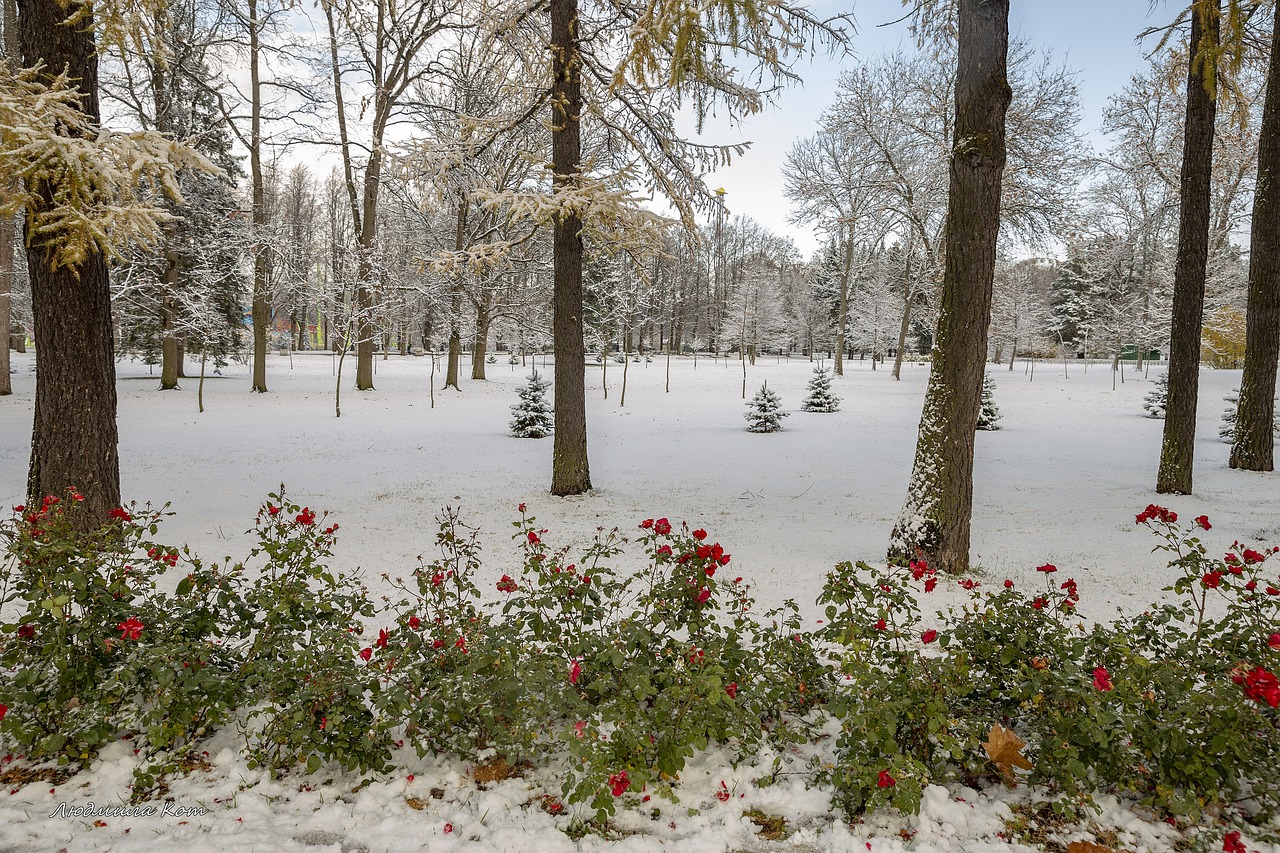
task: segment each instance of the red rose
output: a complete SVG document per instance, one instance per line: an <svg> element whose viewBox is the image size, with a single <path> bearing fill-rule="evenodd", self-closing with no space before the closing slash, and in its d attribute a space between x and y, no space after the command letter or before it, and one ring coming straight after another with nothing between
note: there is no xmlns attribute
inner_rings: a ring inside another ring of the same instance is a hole
<svg viewBox="0 0 1280 853"><path fill-rule="evenodd" d="M571 684L577 684L581 674L581 669L579 659L574 659L571 664L569 679Z"/></svg>
<svg viewBox="0 0 1280 853"><path fill-rule="evenodd" d="M1243 560L1246 565L1254 564L1263 562L1266 558L1258 552L1251 549L1244 549L1242 556Z"/></svg>
<svg viewBox="0 0 1280 853"><path fill-rule="evenodd" d="M1042 609L1047 603L1047 599L1042 596L1038 597L1032 601L1031 605L1033 609Z"/></svg>
<svg viewBox="0 0 1280 853"><path fill-rule="evenodd" d="M738 687L735 681L725 686L725 691L730 698L735 698L738 691ZM0 719L2 719L2 715L0 715Z"/></svg>
<svg viewBox="0 0 1280 853"><path fill-rule="evenodd" d="M1195 523L1203 529L1207 531L1211 529L1212 526L1209 521L1206 515L1202 515L1194 519Z"/></svg>
<svg viewBox="0 0 1280 853"><path fill-rule="evenodd" d="M2 721L10 708L6 705L0 702L0 721Z"/></svg>
<svg viewBox="0 0 1280 853"><path fill-rule="evenodd" d="M932 590L937 586L937 581L936 577L930 577L925 580L924 589L926 593L934 591Z"/></svg>
<svg viewBox="0 0 1280 853"><path fill-rule="evenodd" d="M896 785L896 779L890 775L887 770L880 770L877 779L877 786L882 789L892 787Z"/></svg>
<svg viewBox="0 0 1280 853"><path fill-rule="evenodd" d="M315 513L305 506L301 513L295 517L296 524L297 523L304 526L310 526L314 525L316 518Z"/></svg>
<svg viewBox="0 0 1280 853"><path fill-rule="evenodd" d="M642 529L649 529L653 527L654 523L654 519L650 518L641 522L639 526Z"/></svg>
<svg viewBox="0 0 1280 853"><path fill-rule="evenodd" d="M630 786L630 780L628 774L624 771L614 774L609 777L609 783L612 794L615 797L621 796Z"/></svg>
<svg viewBox="0 0 1280 853"><path fill-rule="evenodd" d="M1109 673L1105 667L1096 667L1093 672L1093 685L1095 689L1104 692L1108 692L1112 690L1113 686L1110 679Z"/></svg>
<svg viewBox="0 0 1280 853"><path fill-rule="evenodd" d="M411 615L408 620L408 624L410 628L415 630L419 628L421 624L420 618L415 615Z"/></svg>
<svg viewBox="0 0 1280 853"><path fill-rule="evenodd" d="M372 647L366 647L360 650L359 655L366 662L370 661L372 654Z"/></svg>
<svg viewBox="0 0 1280 853"><path fill-rule="evenodd" d="M1037 567L1035 571L1049 574L1057 571L1057 567L1052 564L1044 564L1044 565Z"/></svg>
<svg viewBox="0 0 1280 853"><path fill-rule="evenodd" d="M522 514L526 512L526 503L520 503L517 508L518 512L522 513Z"/></svg>
<svg viewBox="0 0 1280 853"><path fill-rule="evenodd" d="M1280 633L1273 633L1268 638L1267 643L1270 649L1280 650Z"/></svg>
<svg viewBox="0 0 1280 853"><path fill-rule="evenodd" d="M709 600L711 593L710 589L704 587L699 593L697 597L698 604L702 604Z"/></svg>
<svg viewBox="0 0 1280 853"><path fill-rule="evenodd" d="M705 539L708 535L706 529L698 529L692 532L693 538L700 541Z"/></svg>
<svg viewBox="0 0 1280 853"><path fill-rule="evenodd" d="M540 539L537 533L533 531L529 531L527 534L527 538L528 542L532 544L536 544L540 543Z"/></svg>
<svg viewBox="0 0 1280 853"><path fill-rule="evenodd" d="M1238 831L1232 831L1225 834L1223 845L1223 850L1227 853L1248 853L1247 848L1241 840L1241 833Z"/></svg>
<svg viewBox="0 0 1280 853"><path fill-rule="evenodd" d="M1272 673L1259 666L1247 674L1244 678L1244 693L1247 698L1266 704L1273 708L1280 707L1280 680Z"/></svg>
<svg viewBox="0 0 1280 853"><path fill-rule="evenodd" d="M127 511L122 508L117 507L110 510L108 514L110 518L119 520L123 522L128 522L132 520L132 516Z"/></svg>
<svg viewBox="0 0 1280 853"><path fill-rule="evenodd" d="M134 616L130 616L128 619L116 626L122 635L121 639L138 640L145 625Z"/></svg>
<svg viewBox="0 0 1280 853"><path fill-rule="evenodd" d="M654 522L654 531L659 535L666 535L670 533L672 528L670 522L665 518L660 518Z"/></svg>
<svg viewBox="0 0 1280 853"><path fill-rule="evenodd" d="M875 629L881 631L886 630L887 624L885 619L881 618L874 625Z"/></svg>
<svg viewBox="0 0 1280 853"><path fill-rule="evenodd" d="M1202 583L1205 588L1217 588L1220 584L1223 574L1220 572L1215 570L1207 573L1202 577Z"/></svg>
<svg viewBox="0 0 1280 853"><path fill-rule="evenodd" d="M378 638L375 645L380 648L386 648L389 640L389 635L385 629L380 629Z"/></svg>
<svg viewBox="0 0 1280 853"><path fill-rule="evenodd" d="M1009 579L1004 579L1003 584L1004 588L1008 589L1012 589L1014 586L1014 582Z"/></svg>
<svg viewBox="0 0 1280 853"><path fill-rule="evenodd" d="M506 593L511 593L518 590L518 584L510 577L504 574L501 579L496 583L496 590Z"/></svg>
<svg viewBox="0 0 1280 853"><path fill-rule="evenodd" d="M937 631L933 629L929 629L922 633L921 637L922 641L926 644L932 643L937 637Z"/></svg>

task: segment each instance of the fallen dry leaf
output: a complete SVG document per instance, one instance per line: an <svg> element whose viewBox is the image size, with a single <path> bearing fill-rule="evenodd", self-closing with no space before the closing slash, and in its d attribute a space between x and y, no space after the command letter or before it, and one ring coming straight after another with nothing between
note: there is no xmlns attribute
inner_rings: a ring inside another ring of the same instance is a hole
<svg viewBox="0 0 1280 853"><path fill-rule="evenodd" d="M1066 853L1127 853L1127 851L1119 850L1103 845L1090 842L1080 841L1076 841L1068 844L1066 848Z"/></svg>
<svg viewBox="0 0 1280 853"><path fill-rule="evenodd" d="M1013 768L1031 770L1034 766L1020 753L1025 744L1013 731L1007 729L996 723L991 729L988 739L983 746L991 761L996 765L1005 781L1011 785L1016 781Z"/></svg>
<svg viewBox="0 0 1280 853"><path fill-rule="evenodd" d="M486 784L511 778L512 768L505 760L499 758L489 763L475 766L473 774L474 781L478 784Z"/></svg>

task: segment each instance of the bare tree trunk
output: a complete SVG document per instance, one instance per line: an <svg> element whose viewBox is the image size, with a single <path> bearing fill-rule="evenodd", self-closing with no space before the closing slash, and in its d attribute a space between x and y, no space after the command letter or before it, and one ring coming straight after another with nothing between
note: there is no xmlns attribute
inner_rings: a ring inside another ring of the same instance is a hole
<svg viewBox="0 0 1280 853"><path fill-rule="evenodd" d="M11 297L14 278L14 252L15 222L12 216L2 216L0 220L0 396L12 394L10 349L13 348L11 321L12 303ZM17 31L17 12L15 0L3 0L2 12L3 32L3 53L5 58L12 58L15 62L19 59L20 49ZM16 191L16 186L10 181L4 181L10 191Z"/></svg>
<svg viewBox="0 0 1280 853"><path fill-rule="evenodd" d="M899 331L898 344L892 376L895 381L900 381L900 376L904 355L907 336L909 332L911 315L914 301L914 294L915 290L911 283L911 269L912 247L908 241L907 251L904 268L905 303ZM873 370L874 368L874 352L873 354Z"/></svg>
<svg viewBox="0 0 1280 853"><path fill-rule="evenodd" d="M847 325L849 280L851 270L853 251L852 228L846 236L846 243L844 260L840 283L836 345L836 352L834 362L834 373L838 376L844 376L844 355Z"/></svg>
<svg viewBox="0 0 1280 853"><path fill-rule="evenodd" d="M30 188L35 196L27 212L26 234L35 336L39 346L36 368L35 407L28 486L28 502L38 504L43 495L60 495L73 486L84 496L89 518L105 522L109 510L120 505L117 407L108 269L105 257L96 246L89 245L81 262L71 266L56 266L53 258L57 235L31 233L33 219L57 204L58 184L36 180ZM51 83L52 76L64 71L79 84L82 111L95 125L100 117L97 93L97 56L92 27L65 25L66 8L46 0L23 0L19 4L19 31L23 66L43 66L40 78Z"/></svg>
<svg viewBox="0 0 1280 853"><path fill-rule="evenodd" d="M476 328L473 351L472 380L486 380L486 373L485 360L487 352L487 343L491 322L491 316L487 298L483 296L476 309Z"/></svg>
<svg viewBox="0 0 1280 853"><path fill-rule="evenodd" d="M1277 360L1280 355L1280 186L1276 185L1280 178L1280 36L1276 27L1273 32L1259 144L1259 161L1252 222L1245 355L1238 406L1236 432L1229 462L1231 468L1256 471L1272 471L1274 467L1274 413Z"/></svg>
<svg viewBox="0 0 1280 853"><path fill-rule="evenodd" d="M972 504L974 439L985 366L1003 169L1005 164L1005 115L1011 96L1007 75L1009 0L960 0L955 105L956 127L951 161L944 276L929 387L922 414L914 466L904 507L893 532L890 555L907 559L921 553L931 565L952 573L968 570Z"/></svg>
<svg viewBox="0 0 1280 853"><path fill-rule="evenodd" d="M10 346L11 330L11 295L14 276L14 220L8 216L2 216L0 220L0 396L12 394ZM8 33L6 14L6 38Z"/></svg>
<svg viewBox="0 0 1280 853"><path fill-rule="evenodd" d="M1200 0L1193 9L1189 49L1190 56L1181 183L1180 227L1175 265L1166 414L1156 490L1160 494L1191 494L1193 485L1193 469L1202 321L1208 252L1212 155L1216 106L1214 95L1208 90L1202 66L1204 61L1213 62L1219 39L1219 25L1216 0Z"/></svg>
<svg viewBox="0 0 1280 853"><path fill-rule="evenodd" d="M177 373L178 349L173 295L177 287L178 271L178 260L175 252L166 252L166 268L163 277L163 294L161 302L161 326L162 342L161 375L160 390L179 390Z"/></svg>
<svg viewBox="0 0 1280 853"><path fill-rule="evenodd" d="M587 448L585 384L585 355L583 333L582 253L581 218L573 211L555 219L553 230L553 335L556 359L554 396L555 418L551 494L563 496L582 493L591 489ZM578 17L576 0L549 0L553 81L551 105L553 183L556 189L570 189L576 184L581 161L580 119L582 108L581 85L581 60L578 54L577 35Z"/></svg>
<svg viewBox="0 0 1280 853"><path fill-rule="evenodd" d="M266 373L267 342L270 310L268 298L269 259L265 249L260 242L266 231L265 182L261 159L262 134L261 129L262 98L260 76L260 57L258 0L248 0L248 23L251 94L250 165L252 189L252 226L254 230L254 270L251 307L253 347L252 391L262 393L267 392Z"/></svg>
<svg viewBox="0 0 1280 853"><path fill-rule="evenodd" d="M182 379L189 378L185 371L186 339L185 334L180 334L176 336L176 374L178 379Z"/></svg>

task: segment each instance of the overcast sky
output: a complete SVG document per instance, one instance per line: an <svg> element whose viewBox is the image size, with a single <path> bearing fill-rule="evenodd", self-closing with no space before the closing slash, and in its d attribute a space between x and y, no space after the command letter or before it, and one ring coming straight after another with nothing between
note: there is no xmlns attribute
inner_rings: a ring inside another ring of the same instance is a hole
<svg viewBox="0 0 1280 853"><path fill-rule="evenodd" d="M852 40L853 57L820 57L799 67L804 84L784 92L774 107L733 129L726 122L709 123L703 138L717 142L752 140L752 150L710 178L710 186L725 188L729 213L749 215L774 232L790 236L806 256L819 244L811 228L790 224L780 171L781 162L795 141L814 132L820 113L831 103L835 85L842 69L886 50L915 45L906 22L889 24L903 16L901 0L852 0L857 31ZM1105 143L1098 131L1108 96L1121 89L1133 74L1146 65L1146 55L1156 47L1157 39L1149 38L1138 44L1136 36L1148 27L1168 25L1174 15L1173 7L1159 0L1152 11L1147 0L1011 0L1010 36L1052 49L1055 57L1077 72L1083 112L1081 130L1095 148ZM824 1L813 7L820 14L834 14L838 4Z"/></svg>

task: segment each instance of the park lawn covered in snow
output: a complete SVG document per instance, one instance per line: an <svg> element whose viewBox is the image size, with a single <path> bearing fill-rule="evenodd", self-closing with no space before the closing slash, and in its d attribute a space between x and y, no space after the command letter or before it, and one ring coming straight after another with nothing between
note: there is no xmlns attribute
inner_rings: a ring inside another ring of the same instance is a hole
<svg viewBox="0 0 1280 853"><path fill-rule="evenodd" d="M260 502L283 482L293 500L332 514L341 525L335 565L362 568L376 596L382 572L408 576L418 554L432 551L435 513L446 504L460 507L463 520L481 528L492 580L520 566L509 525L523 501L556 545L586 541L598 526L632 529L642 518L664 516L706 529L728 549L765 609L792 597L813 623L825 572L839 560L881 560L910 470L927 365L906 364L902 383L855 360L833 387L844 403L836 413L803 413L800 404L812 367L806 360L763 358L748 370L748 397L766 380L790 413L779 433L747 433L739 361L673 359L668 394L664 359L629 364L625 407L619 406L623 366L610 362L606 400L601 366L587 368L593 494L561 500L547 496L552 441L511 439L506 426L528 367L488 364L490 380L429 396L430 358L378 360L377 392L343 391L343 418L333 418L333 362L327 353L272 358L268 395L251 395L246 368L235 364L205 384L205 413L197 414L193 378L178 392L159 392L145 365L124 362L119 379L122 485L126 498L171 503L175 514L156 537L209 557L246 552L244 535ZM19 849L359 850L758 849L906 850L1019 850L1004 837L1010 806L1033 798L1025 788L979 792L930 788L918 819L879 814L851 828L830 807L830 794L788 780L787 762L823 761L824 741L785 759L777 783L759 788L754 782L772 772L773 755L734 768L715 750L690 763L675 789L680 803L628 794L609 840L590 835L575 843L563 834L575 815L547 813L543 796L560 794L550 767L480 788L460 763L400 756L407 773L358 787L358 778L325 774L270 781L237 758L234 732L222 732L210 750L211 768L171 782L176 805L208 807L204 815L137 817L50 817L60 805L125 805L133 755L125 743L103 755L92 770L66 781L10 784L12 795L0 796L1 840ZM1142 610L1174 576L1133 516L1152 501L1162 422L1143 417L1142 400L1156 376L1129 375L1113 390L1108 366L1044 362L1034 373L991 366L1002 429L978 434L972 547L981 582L1037 583L1035 567L1048 561L1079 581L1081 614L1094 620ZM1280 482L1276 475L1229 471L1217 428L1225 394L1239 384L1239 371L1203 371L1195 495L1160 500L1186 517L1208 514L1210 553L1238 540L1280 541ZM22 499L30 434L33 375L31 356L16 356L15 395L0 402L0 492L15 504ZM1171 850L1178 833L1105 799L1098 827L1122 830L1117 848ZM786 817L789 840L765 843L744 810ZM926 611L962 601L961 591L945 584L922 604ZM1051 840L1099 840L1087 821L1057 830Z"/></svg>

